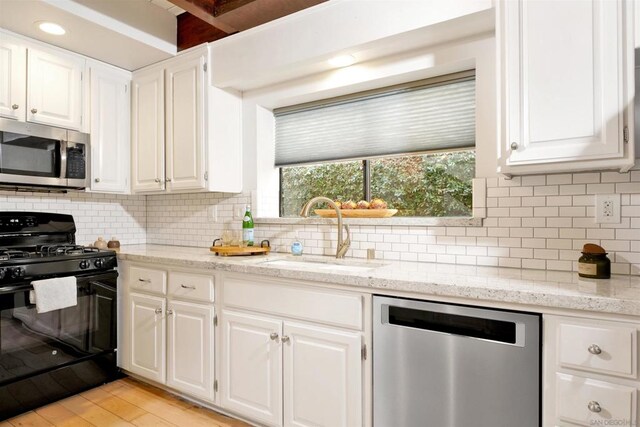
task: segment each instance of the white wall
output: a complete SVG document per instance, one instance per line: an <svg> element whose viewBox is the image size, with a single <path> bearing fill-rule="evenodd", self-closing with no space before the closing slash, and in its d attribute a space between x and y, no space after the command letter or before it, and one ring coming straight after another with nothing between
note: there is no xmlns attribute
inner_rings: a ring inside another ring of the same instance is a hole
<svg viewBox="0 0 640 427"><path fill-rule="evenodd" d="M491 33L473 38L431 47L375 60L244 93L244 113L243 120L245 191L256 191L258 216L278 216L278 171L274 166L274 123L271 111L275 108L328 98L469 69L476 69L476 146L477 150L476 173L478 177L496 177L497 154L496 133L495 39Z"/></svg>

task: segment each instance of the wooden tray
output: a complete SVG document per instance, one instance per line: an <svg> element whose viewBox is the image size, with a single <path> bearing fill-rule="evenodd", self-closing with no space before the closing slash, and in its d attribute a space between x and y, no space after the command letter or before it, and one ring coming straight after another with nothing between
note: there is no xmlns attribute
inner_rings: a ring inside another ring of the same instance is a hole
<svg viewBox="0 0 640 427"><path fill-rule="evenodd" d="M225 256L241 256L267 254L269 253L271 249L270 247L253 246L244 247L232 246L211 246L209 251L216 253L216 255Z"/></svg>
<svg viewBox="0 0 640 427"><path fill-rule="evenodd" d="M385 218L394 216L398 211L397 209L341 209L340 212L344 218ZM334 209L315 209L314 212L318 215L324 218L334 218L337 216Z"/></svg>

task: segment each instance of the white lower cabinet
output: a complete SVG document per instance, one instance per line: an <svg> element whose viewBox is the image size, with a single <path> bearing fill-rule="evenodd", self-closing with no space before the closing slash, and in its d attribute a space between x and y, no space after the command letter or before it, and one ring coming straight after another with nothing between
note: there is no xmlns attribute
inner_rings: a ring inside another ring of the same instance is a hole
<svg viewBox="0 0 640 427"><path fill-rule="evenodd" d="M634 322L611 321L606 319L544 315L543 398L544 426L588 426L637 425L638 393L640 386L638 379L638 349L637 336L640 325Z"/></svg>
<svg viewBox="0 0 640 427"><path fill-rule="evenodd" d="M283 348L284 426L310 426L362 426L362 420L362 380L361 337L359 333L335 330L316 326L285 322L282 336Z"/></svg>
<svg viewBox="0 0 640 427"><path fill-rule="evenodd" d="M130 335L130 371L144 377L161 383L165 383L165 368L166 326L163 315L166 311L166 300L161 297L131 293L130 298L130 320L131 324Z"/></svg>
<svg viewBox="0 0 640 427"><path fill-rule="evenodd" d="M363 347L365 340L362 319L363 297L357 294L313 287L307 287L250 276L231 275L223 280L222 337L221 406L261 425L295 427L352 427L364 425L364 378L365 366ZM351 308L348 313L341 312L345 306Z"/></svg>
<svg viewBox="0 0 640 427"><path fill-rule="evenodd" d="M124 302L126 310L122 310L125 336L121 346L125 354L122 358L123 368L141 377L163 384L188 395L212 402L214 398L214 334L213 277L209 275L155 269L150 266L122 265L126 287Z"/></svg>
<svg viewBox="0 0 640 427"><path fill-rule="evenodd" d="M173 300L169 300L167 312L168 324L167 369L167 385L195 396L209 400L213 400L213 369L211 361L213 356L213 318L214 310L213 306Z"/></svg>
<svg viewBox="0 0 640 427"><path fill-rule="evenodd" d="M256 421L271 425L280 425L282 421L282 348L279 338L282 334L282 322L266 317L224 310L223 315L223 349L222 362L224 367L222 374L222 406L242 414Z"/></svg>
<svg viewBox="0 0 640 427"><path fill-rule="evenodd" d="M222 405L253 420L273 426L313 426L348 427L362 425L362 338L360 333L283 320L252 314L223 310L223 367L223 390Z"/></svg>

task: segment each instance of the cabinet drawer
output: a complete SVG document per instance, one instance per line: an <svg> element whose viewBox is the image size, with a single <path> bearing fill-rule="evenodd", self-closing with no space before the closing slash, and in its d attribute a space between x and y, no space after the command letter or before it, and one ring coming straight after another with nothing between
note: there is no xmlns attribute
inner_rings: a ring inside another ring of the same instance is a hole
<svg viewBox="0 0 640 427"><path fill-rule="evenodd" d="M131 289L136 289L166 295L166 279L167 273L162 270L157 270L134 266L131 266L129 270L129 285Z"/></svg>
<svg viewBox="0 0 640 427"><path fill-rule="evenodd" d="M636 389L620 385L559 373L556 376L556 419L560 422L567 422L584 426L605 425L613 425L611 421L615 421L617 425L635 425L635 415Z"/></svg>
<svg viewBox="0 0 640 427"><path fill-rule="evenodd" d="M593 325L585 324L560 323L558 327L558 361L561 366L566 367L613 375L636 378L636 332L635 328L612 324Z"/></svg>
<svg viewBox="0 0 640 427"><path fill-rule="evenodd" d="M293 284L279 283L252 276L246 276L246 278L226 277L224 281L224 305L295 318L349 328L361 330L363 326L363 300L360 295L317 288L300 286Z"/></svg>
<svg viewBox="0 0 640 427"><path fill-rule="evenodd" d="M171 272L169 276L169 287L168 292L170 296L178 298L184 298L208 302L214 301L214 281L213 276L178 272Z"/></svg>

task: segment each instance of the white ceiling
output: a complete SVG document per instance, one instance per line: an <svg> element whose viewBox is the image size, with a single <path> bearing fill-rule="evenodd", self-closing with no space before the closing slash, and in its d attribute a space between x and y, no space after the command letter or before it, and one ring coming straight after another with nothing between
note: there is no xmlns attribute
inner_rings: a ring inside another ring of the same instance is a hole
<svg viewBox="0 0 640 427"><path fill-rule="evenodd" d="M130 70L134 70L176 55L176 15L183 11L165 0L0 0L0 27L25 36L29 37ZM49 35L39 30L35 23L43 20L56 22L64 27L68 32L62 36Z"/></svg>

